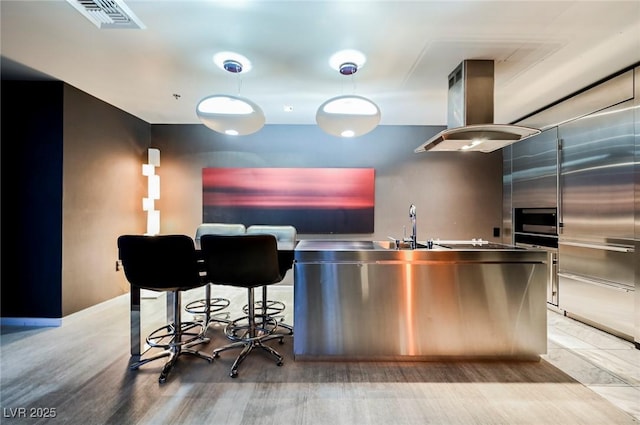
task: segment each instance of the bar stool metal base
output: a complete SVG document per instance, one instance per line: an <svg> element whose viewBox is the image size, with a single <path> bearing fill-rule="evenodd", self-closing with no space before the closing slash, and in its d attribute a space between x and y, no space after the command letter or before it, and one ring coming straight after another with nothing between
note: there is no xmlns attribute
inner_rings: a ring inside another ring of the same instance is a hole
<svg viewBox="0 0 640 425"><path fill-rule="evenodd" d="M168 358L163 367L159 377L159 383L165 383L168 375L177 361L178 357L184 354L188 354L206 360L211 363L214 358L191 348L189 348L195 345L209 342L209 338L201 338L199 331L195 338L190 339L181 343L157 344L153 347L158 348L167 347L162 351L152 356L130 364L129 369L134 370L147 363L163 358L168 357Z"/></svg>
<svg viewBox="0 0 640 425"><path fill-rule="evenodd" d="M248 315L234 320L229 323L225 326L225 336L234 342L212 350L212 358L218 358L220 353L232 349L241 348L242 350L232 365L229 376L235 379L238 375L238 369L240 365L255 348L260 348L275 359L278 366L283 366L283 357L275 350L271 347L262 343L268 338L273 337L280 337L282 343L282 336L276 336L274 333L278 327L278 321L269 316L255 315L253 295L253 288L248 288L249 297L248 308Z"/></svg>
<svg viewBox="0 0 640 425"><path fill-rule="evenodd" d="M280 301L270 300L267 299L267 286L262 286L262 300L254 303L255 312L256 311L260 312L256 315L256 319L260 316L268 316L278 320L278 326L287 329L289 336L293 335L293 326L283 322L284 318L282 314L286 307L284 303ZM246 315L248 312L248 305L243 305L243 311Z"/></svg>
<svg viewBox="0 0 640 425"><path fill-rule="evenodd" d="M150 362L163 358L168 357L163 367L159 377L159 383L165 383L168 375L179 357L184 354L195 356L212 363L213 357L199 352L191 347L200 344L208 343L210 339L203 336L203 323L192 321L182 322L180 312L180 294L174 294L174 322L163 326L150 333L146 338L146 342L150 347L163 349L164 350L148 358L140 359L130 364L129 368L134 371L141 366Z"/></svg>

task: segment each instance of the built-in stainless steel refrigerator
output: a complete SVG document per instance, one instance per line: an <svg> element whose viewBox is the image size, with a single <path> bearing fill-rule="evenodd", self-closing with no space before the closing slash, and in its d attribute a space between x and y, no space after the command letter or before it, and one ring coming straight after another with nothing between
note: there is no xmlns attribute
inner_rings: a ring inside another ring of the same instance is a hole
<svg viewBox="0 0 640 425"><path fill-rule="evenodd" d="M560 145L559 203L558 208L559 236L558 251L559 307L568 314L630 340L640 340L636 307L637 241L636 219L637 165L637 101L631 99L561 125L557 129Z"/></svg>
<svg viewBox="0 0 640 425"><path fill-rule="evenodd" d="M517 122L517 124L544 130L541 134L513 145L505 151L504 201L514 209L504 208L505 236L511 228L517 244L519 230L522 238L536 236L532 230L525 230L530 211L535 219L544 210L553 211L553 186L557 195L558 273L557 297L548 301L570 316L634 342L640 350L640 66L636 65ZM552 184L554 164L557 165L556 184ZM553 160L553 142L557 140L556 161Z"/></svg>

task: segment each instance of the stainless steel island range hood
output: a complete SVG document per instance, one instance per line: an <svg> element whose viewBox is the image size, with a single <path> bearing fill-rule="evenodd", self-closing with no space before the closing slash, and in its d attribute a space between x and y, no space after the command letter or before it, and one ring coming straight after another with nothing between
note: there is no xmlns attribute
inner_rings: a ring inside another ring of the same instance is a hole
<svg viewBox="0 0 640 425"><path fill-rule="evenodd" d="M439 133L415 149L415 153L430 151L478 151L486 153L491 152L526 138L540 133L540 130L521 126L493 123L494 105L494 60L465 60L449 75L448 110L448 128Z"/></svg>

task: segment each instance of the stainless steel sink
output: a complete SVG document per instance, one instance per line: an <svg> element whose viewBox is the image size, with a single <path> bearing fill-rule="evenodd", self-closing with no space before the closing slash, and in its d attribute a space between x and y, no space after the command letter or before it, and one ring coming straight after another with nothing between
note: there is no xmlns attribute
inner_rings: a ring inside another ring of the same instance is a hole
<svg viewBox="0 0 640 425"><path fill-rule="evenodd" d="M393 240L383 240L381 241L373 241L373 244L379 248L387 250L392 250L399 249L401 250L410 249L410 243L401 241L397 243ZM433 243L432 248L429 248L426 242L417 242L417 249L431 249L435 250L442 249L449 249L449 247L444 247L434 244Z"/></svg>
<svg viewBox="0 0 640 425"><path fill-rule="evenodd" d="M387 240L384 240L380 241L374 241L374 245L382 249L396 249L396 245L395 241ZM407 246L408 248L408 243L405 243Z"/></svg>

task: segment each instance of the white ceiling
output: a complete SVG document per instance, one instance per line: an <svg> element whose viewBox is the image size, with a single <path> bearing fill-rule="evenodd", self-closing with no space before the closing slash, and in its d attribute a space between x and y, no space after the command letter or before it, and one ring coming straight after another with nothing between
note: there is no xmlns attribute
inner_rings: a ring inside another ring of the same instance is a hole
<svg viewBox="0 0 640 425"><path fill-rule="evenodd" d="M218 0L125 0L147 29L99 29L64 0L30 1L0 1L2 63L15 62L63 81L150 123L198 123L194 107L202 97L216 93L240 94L258 103L265 112L267 124L315 124L316 107L332 96L353 93L371 98L382 110L381 125L445 125L447 112L447 75L464 59L495 59L495 123L508 123L631 65L640 63L640 0L624 1L404 1L344 0L340 1ZM348 48L362 51L368 62L352 77L343 76L328 66L328 59L335 51ZM239 78L216 67L211 58L218 51L235 51L251 59L254 68ZM284 112L285 104L293 107L293 112ZM7 65L2 76L12 74Z"/></svg>

